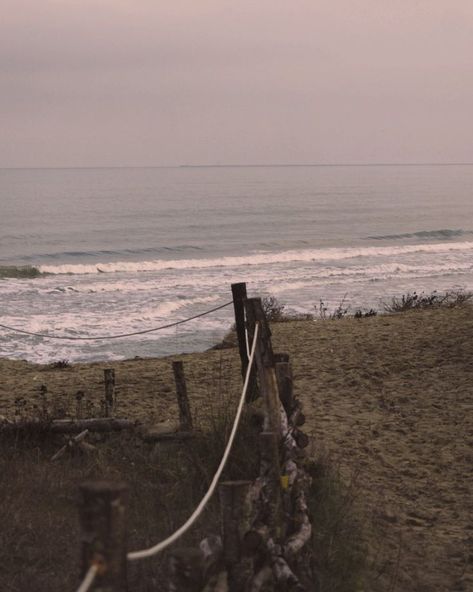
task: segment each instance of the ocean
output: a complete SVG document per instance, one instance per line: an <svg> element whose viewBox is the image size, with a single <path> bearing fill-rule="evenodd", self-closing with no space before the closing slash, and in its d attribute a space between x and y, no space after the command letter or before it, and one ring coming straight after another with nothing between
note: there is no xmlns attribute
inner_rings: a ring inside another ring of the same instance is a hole
<svg viewBox="0 0 473 592"><path fill-rule="evenodd" d="M452 165L378 166L219 167L54 169L0 169L0 324L42 334L73 337L107 336L145 330L178 321L231 301L231 283L245 281L251 296L273 295L291 311L315 313L321 301L331 311L342 302L352 310L382 307L382 303L408 292L473 290L473 165ZM65 359L76 362L167 355L202 350L219 341L233 322L231 306L179 326L134 337L88 341L69 341L30 336L0 328L0 356L44 363Z"/></svg>

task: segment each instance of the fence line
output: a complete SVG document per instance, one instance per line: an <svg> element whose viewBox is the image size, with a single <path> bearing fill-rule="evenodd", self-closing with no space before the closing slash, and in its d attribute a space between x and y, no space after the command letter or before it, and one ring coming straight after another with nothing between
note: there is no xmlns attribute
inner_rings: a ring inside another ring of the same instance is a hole
<svg viewBox="0 0 473 592"><path fill-rule="evenodd" d="M259 329L259 324L257 324L255 330L249 361L244 384L237 409L234 422L230 436L220 464L213 478L208 490L188 520L177 530L167 538L154 546L144 550L127 553L127 559L131 561L147 558L157 554L169 546L183 535L191 527L201 514L210 499L214 493L231 451L238 427L247 393L252 366L254 361Z"/></svg>
<svg viewBox="0 0 473 592"><path fill-rule="evenodd" d="M304 449L308 444L308 438L299 428L305 421L300 401L293 395L292 372L288 354L273 354L270 330L260 298L246 299L246 284L236 284L244 288L238 297L234 296L235 312L244 383L230 436L218 468L206 493L185 523L166 539L147 549L126 553L126 520L127 484L104 481L92 481L81 485L82 496L81 517L84 535L83 546L82 581L76 592L106 588L111 592L124 592L127 588L127 562L151 557L168 547L189 530L199 517L219 484L222 515L222 535L204 538L198 548L180 549L171 553L168 592L196 592L204 586L208 592L258 592L262 590L300 592L311 587L313 580L310 564L305 548L313 532L306 500L311 479L303 467ZM248 406L259 428L260 470L256 481L231 481L218 484L228 459L238 430L244 403L250 403L257 397L263 398L264 408ZM174 326L228 306L231 302L185 320L165 326ZM165 328L161 327L132 334L141 334ZM38 334L43 337L60 339L63 337ZM91 338L68 338L64 339L95 339ZM251 341L251 351L246 350Z"/></svg>
<svg viewBox="0 0 473 592"><path fill-rule="evenodd" d="M97 511L97 537L91 542L85 542L84 555L88 560L83 566L82 574L86 574L97 552L105 555L105 571L94 584L93 590L105 587L112 592L124 592L127 588L126 562L152 557L180 538L195 522L218 485L221 509L221 534L207 536L195 547L172 549L169 558L168 580L165 585L168 592L255 592L267 591L301 592L312 588L314 580L311 557L307 545L313 532L307 502L311 479L304 467L304 448L309 444L308 437L299 429L305 420L301 403L293 394L292 370L288 354L273 354L271 333L260 298L244 299L245 322L239 335L242 364L246 364L244 384L230 438L221 461L207 492L188 520L168 538L148 549L127 553L124 521L126 497L119 485L111 482L97 483L95 492L100 498L100 504L95 503L93 494L86 503L84 533L91 533L90 511ZM245 400L259 435L260 468L257 480L219 482L231 448ZM116 504L123 508L123 513L115 514L117 523L108 523L106 530L100 528L104 523L102 516L112 516ZM252 345L249 360L246 351L245 325ZM251 404L258 396L263 400L263 406Z"/></svg>
<svg viewBox="0 0 473 592"><path fill-rule="evenodd" d="M50 339L78 341L108 340L122 338L150 333L177 326L207 315L222 309L231 305L234 301L231 301L204 312L195 315L185 319L157 327L149 329L134 332L105 336L93 336L89 337L77 336L62 336L31 332L17 328L2 324L0 324L0 328L19 333L32 336Z"/></svg>

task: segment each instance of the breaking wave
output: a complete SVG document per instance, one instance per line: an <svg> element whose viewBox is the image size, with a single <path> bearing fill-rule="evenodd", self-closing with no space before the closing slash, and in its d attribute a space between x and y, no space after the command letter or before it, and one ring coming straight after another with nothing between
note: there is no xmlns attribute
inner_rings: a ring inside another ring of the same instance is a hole
<svg viewBox="0 0 473 592"><path fill-rule="evenodd" d="M473 242L453 242L448 244L442 243L395 246L354 248L353 247L304 250L292 250L276 253L263 252L240 256L229 256L216 258L165 260L161 259L137 262L126 261L79 264L40 265L38 269L42 274L88 274L124 272L126 273L153 272L165 270L182 270L214 268L236 268L240 267L277 264L337 261L346 261L352 259L360 259L366 257L387 257L418 253L441 254L450 252L473 251Z"/></svg>

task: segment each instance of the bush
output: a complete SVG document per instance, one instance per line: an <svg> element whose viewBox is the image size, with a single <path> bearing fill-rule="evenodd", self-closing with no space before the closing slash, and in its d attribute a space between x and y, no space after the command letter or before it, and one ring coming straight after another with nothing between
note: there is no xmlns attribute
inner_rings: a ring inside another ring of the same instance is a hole
<svg viewBox="0 0 473 592"><path fill-rule="evenodd" d="M285 312L286 306L280 303L276 297L273 296L269 296L262 299L263 310L269 322L282 322L314 320L314 315L307 313Z"/></svg>
<svg viewBox="0 0 473 592"><path fill-rule="evenodd" d="M395 313L404 312L410 310L418 310L439 307L451 308L464 305L470 301L473 297L473 293L459 290L442 293L434 291L430 294L420 293L415 292L405 294L400 297L393 297L389 303L383 302L384 311L388 313Z"/></svg>
<svg viewBox="0 0 473 592"><path fill-rule="evenodd" d="M280 322L284 317L284 312L285 306L278 301L276 297L272 296L269 296L262 299L263 310L265 314L268 321L273 322Z"/></svg>
<svg viewBox="0 0 473 592"><path fill-rule="evenodd" d="M377 316L377 311L374 309L370 308L370 309L366 311L367 310L363 311L362 309L357 309L354 314L354 318L360 319L361 318L366 318L370 317Z"/></svg>
<svg viewBox="0 0 473 592"><path fill-rule="evenodd" d="M338 320L350 315L349 314L349 306L345 302L346 294L336 308L334 308L332 312L329 312L328 308L325 304L321 298L318 306L313 306L316 312L319 319L324 320L328 319L333 320Z"/></svg>

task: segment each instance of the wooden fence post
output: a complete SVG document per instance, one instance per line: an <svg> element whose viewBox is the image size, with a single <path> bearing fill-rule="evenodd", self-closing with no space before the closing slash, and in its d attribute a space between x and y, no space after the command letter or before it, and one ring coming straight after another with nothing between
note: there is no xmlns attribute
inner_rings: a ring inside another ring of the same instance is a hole
<svg viewBox="0 0 473 592"><path fill-rule="evenodd" d="M293 382L292 367L289 361L277 361L275 365L276 374L280 399L287 414L289 415L292 411L294 403L293 398Z"/></svg>
<svg viewBox="0 0 473 592"><path fill-rule="evenodd" d="M219 487L222 521L223 556L228 575L229 592L241 592L246 590L246 584L253 574L253 563L251 557L245 555L242 545L244 536L251 528L252 507L249 498L252 481L232 481L230 482L222 482Z"/></svg>
<svg viewBox="0 0 473 592"><path fill-rule="evenodd" d="M180 430L188 432L192 431L193 427L193 424L188 397L185 375L182 361L173 361L172 364L176 387L176 392L179 409Z"/></svg>
<svg viewBox="0 0 473 592"><path fill-rule="evenodd" d="M92 564L98 566L98 572L90 590L104 592L127 592L126 523L127 487L124 483L117 483L106 481L90 481L80 485L81 498L80 515L82 530L82 578L87 573Z"/></svg>
<svg viewBox="0 0 473 592"><path fill-rule="evenodd" d="M115 369L104 369L105 400L105 416L108 417L112 415L115 402Z"/></svg>
<svg viewBox="0 0 473 592"><path fill-rule="evenodd" d="M279 394L272 347L271 340L271 332L262 306L262 302L260 298L252 298L246 300L245 305L249 324L254 326L257 322L260 324L260 332L255 354L259 379L259 387L266 404L267 414L266 430L274 432L281 436L281 419Z"/></svg>
<svg viewBox="0 0 473 592"><path fill-rule="evenodd" d="M247 294L246 283L235 283L231 285L235 318L235 324L238 341L239 352L241 361L241 372L244 379L249 361L248 357L245 324L245 310L244 303L247 298Z"/></svg>

